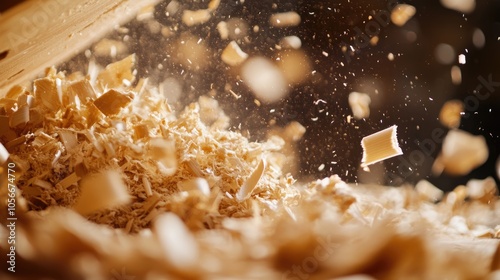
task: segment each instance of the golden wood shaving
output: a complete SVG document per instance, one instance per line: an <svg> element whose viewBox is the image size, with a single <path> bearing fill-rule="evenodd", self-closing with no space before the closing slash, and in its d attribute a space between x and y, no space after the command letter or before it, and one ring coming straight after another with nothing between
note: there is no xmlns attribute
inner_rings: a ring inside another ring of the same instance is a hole
<svg viewBox="0 0 500 280"><path fill-rule="evenodd" d="M349 105L350 106L354 116L357 119L361 119L369 117L370 113L370 109L369 106L371 102L371 99L369 95L364 93L355 92L351 92L349 95L348 99Z"/></svg>
<svg viewBox="0 0 500 280"><path fill-rule="evenodd" d="M238 44L234 41L231 41L226 47L223 51L221 55L221 58L223 62L231 66L236 66L242 63L248 58L248 54L242 51Z"/></svg>
<svg viewBox="0 0 500 280"><path fill-rule="evenodd" d="M319 264L307 275L312 279L333 279L347 275L378 279L438 278L484 279L493 275L496 268L500 219L498 197L491 180L473 181L458 187L438 201L439 191L429 186L390 188L378 186L347 185L337 175L307 183L296 182L291 175L283 175L289 146L301 138L305 130L299 123L292 123L272 134L263 142L251 142L240 134L227 129L228 119L218 124L218 117L224 116L215 99L205 96L175 115L159 90L144 81L133 87L119 77L134 72L130 58L100 72L96 64L91 64L88 77L78 74L64 76L53 68L48 70L46 80L54 81L56 94L63 101L55 111L51 110L36 96L28 90L17 89L13 101L25 100L30 109L30 119L23 131L10 129L9 120L16 108L9 99L0 99L0 144L9 152L0 151L0 159L15 162L19 222L16 229L17 253L39 278L62 274L68 279L109 279L125 265L128 275L141 279L162 278L194 279L202 278L297 279L294 268L310 268L310 264ZM117 92L133 92L135 100L120 107L119 113L106 116L92 102L110 89L113 83ZM137 137L134 126L144 124L149 137ZM0 187L0 207L6 209L7 191ZM82 101L73 84L79 82L84 89ZM0 169L0 182L7 182L6 168ZM387 134L380 141L392 143L392 133ZM88 95L89 85L94 89L95 98ZM0 227L0 236L8 233ZM81 212L86 218L74 212L72 208ZM5 211L0 216L5 221Z"/></svg>
<svg viewBox="0 0 500 280"><path fill-rule="evenodd" d="M220 21L217 25L217 29L221 38L221 39L225 40L228 39L229 35L229 32L227 24L225 21Z"/></svg>
<svg viewBox="0 0 500 280"><path fill-rule="evenodd" d="M62 188L65 189L72 185L76 184L80 179L80 178L76 173L75 171L68 176L66 177L57 184Z"/></svg>
<svg viewBox="0 0 500 280"><path fill-rule="evenodd" d="M190 10L184 10L182 17L182 21L185 25L190 26L201 24L202 24L208 21L211 17L211 11L208 9L201 9L196 11Z"/></svg>
<svg viewBox="0 0 500 280"><path fill-rule="evenodd" d="M364 137L361 142L363 149L362 167L365 167L371 164L382 161L389 158L399 155L403 153L401 149L398 144L396 131L398 127L394 125L388 128L368 136Z"/></svg>
<svg viewBox="0 0 500 280"><path fill-rule="evenodd" d="M50 78L43 78L41 79L35 80L33 85L34 89L34 95L37 100L41 101L43 105L45 105L49 109L55 112L60 108L62 100L59 97L56 85L56 81Z"/></svg>
<svg viewBox="0 0 500 280"><path fill-rule="evenodd" d="M197 191L201 193L206 196L210 196L210 187L206 179L202 178L196 178L185 181L179 182L178 185L179 189L185 191Z"/></svg>
<svg viewBox="0 0 500 280"><path fill-rule="evenodd" d="M435 202L439 200L443 197L444 193L444 192L426 180L420 180L415 186L416 191L420 194L423 198L432 202Z"/></svg>
<svg viewBox="0 0 500 280"><path fill-rule="evenodd" d="M16 138L17 136L16 132L10 127L9 122L10 122L9 117L5 116L0 116L0 139L5 143L12 140Z"/></svg>
<svg viewBox="0 0 500 280"><path fill-rule="evenodd" d="M103 114L101 110L99 110L93 102L90 102L86 104L87 109L86 112L87 126L90 127L96 123L100 122L104 119L105 115ZM110 105L109 104L107 105L103 105L104 109L105 108ZM115 110L120 110L120 108L115 107Z"/></svg>
<svg viewBox="0 0 500 280"><path fill-rule="evenodd" d="M121 55L127 52L127 47L125 43L121 41L108 39L104 39L100 40L94 47L94 54L98 56L108 56L114 58L118 55Z"/></svg>
<svg viewBox="0 0 500 280"><path fill-rule="evenodd" d="M210 10L214 10L218 8L220 4L221 0L211 0L208 5L208 9Z"/></svg>
<svg viewBox="0 0 500 280"><path fill-rule="evenodd" d="M24 93L28 92L27 91L25 87L19 85L15 85L6 93L5 98L10 99L16 99Z"/></svg>
<svg viewBox="0 0 500 280"><path fill-rule="evenodd" d="M169 170L168 172L171 173L175 172L177 165L176 153L175 142L166 139L160 138L151 138L148 144L148 153L151 158L157 161L162 164L165 168Z"/></svg>
<svg viewBox="0 0 500 280"><path fill-rule="evenodd" d="M97 77L98 84L102 89L107 88L116 88L120 87L125 84L129 84L135 81L135 77L132 72L132 69L135 64L136 57L134 53L121 60L113 63L106 66L105 70L100 72Z"/></svg>
<svg viewBox="0 0 500 280"><path fill-rule="evenodd" d="M95 211L115 207L126 204L130 201L130 197L128 193L127 188L122 179L120 174L116 171L109 170L101 173L85 177L80 184L81 190L81 194L74 208L78 212L82 214L89 214Z"/></svg>
<svg viewBox="0 0 500 280"><path fill-rule="evenodd" d="M474 200L478 200L483 202L487 204L494 200L498 195L498 188L495 181L492 177L488 177L482 180L474 179L469 180L466 185L467 189L467 193L468 197Z"/></svg>
<svg viewBox="0 0 500 280"><path fill-rule="evenodd" d="M398 26L402 26L415 15L416 11L416 7L406 4L397 4L392 11L390 16L392 23Z"/></svg>
<svg viewBox="0 0 500 280"><path fill-rule="evenodd" d="M96 94L92 86L88 80L87 79L83 79L70 84L68 88L69 88L69 92L75 96L77 96L80 100L81 101L85 103L88 101L92 101L92 100L96 99Z"/></svg>
<svg viewBox="0 0 500 280"><path fill-rule="evenodd" d="M148 177L143 176L142 179L142 181L144 188L145 191L147 196L149 197L153 195L151 183L150 182L147 178Z"/></svg>
<svg viewBox="0 0 500 280"><path fill-rule="evenodd" d="M37 186L43 188L48 189L53 187L52 184L46 181L38 179L36 179L33 183L34 186Z"/></svg>
<svg viewBox="0 0 500 280"><path fill-rule="evenodd" d="M144 202L142 209L143 207L144 212L149 213L161 200L161 195L155 192L156 193L154 193L146 199L145 204Z"/></svg>
<svg viewBox="0 0 500 280"><path fill-rule="evenodd" d="M10 141L5 144L5 148L7 148L9 150L14 148L22 144L24 144L27 138L27 136L23 135Z"/></svg>
<svg viewBox="0 0 500 280"><path fill-rule="evenodd" d="M149 137L149 129L147 125L145 124L141 124L134 126L134 137L136 140L141 139L147 137Z"/></svg>
<svg viewBox="0 0 500 280"><path fill-rule="evenodd" d="M288 12L278 13L271 15L269 21L272 26L281 28L283 27L296 26L301 22L301 18L299 14L295 11L292 11Z"/></svg>
<svg viewBox="0 0 500 280"><path fill-rule="evenodd" d="M450 130L443 141L443 147L441 153L436 159L433 166L433 171L435 174L439 174L443 171L449 174L456 175L465 175L477 167L483 164L488 159L488 147L485 138L480 135L473 135L467 132L460 130Z"/></svg>
<svg viewBox="0 0 500 280"><path fill-rule="evenodd" d="M0 165L2 165L7 161L9 157L9 153L2 143L0 143Z"/></svg>
<svg viewBox="0 0 500 280"><path fill-rule="evenodd" d="M104 114L108 116L110 115L114 115L118 114L121 110L131 102L133 98L133 94L125 94L115 90L111 89L102 95L94 101L94 105Z"/></svg>
<svg viewBox="0 0 500 280"><path fill-rule="evenodd" d="M164 253L165 259L175 267L186 270L193 269L198 265L199 253L199 248L197 242L191 232L186 227L179 217L171 213L166 213L156 218L154 225L154 232Z"/></svg>
<svg viewBox="0 0 500 280"><path fill-rule="evenodd" d="M64 145L67 151L70 151L74 149L78 144L77 135L73 131L67 130L60 130L58 133L59 136L61 141Z"/></svg>
<svg viewBox="0 0 500 280"><path fill-rule="evenodd" d="M21 107L26 105L29 107L31 107L32 106L34 102L34 98L32 95L26 94L21 94L20 96L19 94L17 101L18 99L18 106Z"/></svg>
<svg viewBox="0 0 500 280"><path fill-rule="evenodd" d="M439 116L440 123L449 128L458 128L460 124L461 116L461 114L464 110L464 105L462 101L458 100L450 100L446 102L445 102L440 111Z"/></svg>

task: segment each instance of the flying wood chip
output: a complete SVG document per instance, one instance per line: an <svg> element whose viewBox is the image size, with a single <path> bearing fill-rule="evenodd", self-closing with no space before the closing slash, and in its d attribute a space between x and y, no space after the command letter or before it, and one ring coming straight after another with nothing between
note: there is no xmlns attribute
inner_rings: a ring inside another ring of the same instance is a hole
<svg viewBox="0 0 500 280"><path fill-rule="evenodd" d="M384 160L395 156L403 154L401 149L398 144L397 137L397 126L393 124L393 126L368 136L364 137L361 142L363 149L362 167L367 167L367 166Z"/></svg>
<svg viewBox="0 0 500 280"><path fill-rule="evenodd" d="M101 95L96 101L95 99L94 104L104 115L115 115L119 113L121 109L128 105L133 99L133 94L124 94L118 91L112 89Z"/></svg>
<svg viewBox="0 0 500 280"><path fill-rule="evenodd" d="M80 196L74 208L78 212L84 215L100 210L107 209L127 204L131 198L128 193L127 188L120 174L116 171L109 170L95 175L90 175L83 180L80 184L81 190Z"/></svg>

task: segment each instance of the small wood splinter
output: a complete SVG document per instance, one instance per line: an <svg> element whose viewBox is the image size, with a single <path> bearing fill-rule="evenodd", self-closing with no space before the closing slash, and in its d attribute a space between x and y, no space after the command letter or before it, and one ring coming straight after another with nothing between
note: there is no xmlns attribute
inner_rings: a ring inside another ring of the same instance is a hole
<svg viewBox="0 0 500 280"><path fill-rule="evenodd" d="M361 167L365 168L369 165L376 163L395 156L403 154L401 149L398 144L397 137L397 126L393 124L393 126L365 137L362 139L361 143L363 150L363 155Z"/></svg>

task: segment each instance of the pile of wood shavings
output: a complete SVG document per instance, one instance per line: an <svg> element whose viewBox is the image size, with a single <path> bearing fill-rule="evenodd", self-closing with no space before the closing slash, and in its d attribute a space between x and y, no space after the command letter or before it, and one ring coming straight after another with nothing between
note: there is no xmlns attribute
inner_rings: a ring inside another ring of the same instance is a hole
<svg viewBox="0 0 500 280"><path fill-rule="evenodd" d="M18 222L16 252L18 260L16 277L64 279L167 279L330 279L350 275L351 279L497 279L500 268L499 234L500 207L496 190L490 181L462 187L444 196L428 184L421 184L417 190L409 187L349 186L336 176L304 184L295 183L292 177L281 172L288 158L280 152L286 141L275 134L263 143L252 143L238 133L227 131L228 121L213 99L202 97L177 116L156 89L147 85L147 80L134 81L133 68L135 57L131 56L85 76L77 73L67 76L50 68L45 78L33 81L34 91L15 86L0 102L1 143L9 152L9 161L16 163L17 207ZM7 229L1 226L2 256L6 256ZM90 179L103 178L98 189L89 185ZM6 189L1 188L1 207L6 207ZM5 166L2 170L2 186L7 182ZM84 197L94 203L79 205ZM2 222L7 219L2 211Z"/></svg>
<svg viewBox="0 0 500 280"><path fill-rule="evenodd" d="M140 80L135 88L130 86L134 79L132 69L135 59L133 55L110 65L94 77L84 77L78 74L65 77L63 73L56 73L54 69L48 71L47 77L34 81L34 92L30 93L25 89L15 88L2 101L13 105L7 108L3 118L10 121L8 126L2 127L4 144L11 154L11 158L19 168L20 175L17 183L30 210L42 210L50 206L72 207L80 194L79 184L81 179L106 170L117 171L121 176L132 199L130 204L111 210L99 211L90 215L89 220L134 232L149 225L150 221L160 212L167 211L175 212L192 228L213 228L219 224L218 217L252 217L252 202L234 203L234 196L246 179L261 160L266 160L268 167L250 189L254 196L253 202L266 211L273 210L284 202L284 197L293 196L289 186L295 180L281 175L279 158L275 155L285 143L280 137L274 137L264 143L251 143L239 134L225 130L228 126L228 119L219 108L215 100L203 96L198 103L191 104L177 117L168 105L167 101L156 89L147 86L147 80ZM27 106L28 115L22 122L12 125L16 112L16 106ZM200 184L209 184L209 193L198 190ZM29 98L29 105L20 105L18 100Z"/></svg>

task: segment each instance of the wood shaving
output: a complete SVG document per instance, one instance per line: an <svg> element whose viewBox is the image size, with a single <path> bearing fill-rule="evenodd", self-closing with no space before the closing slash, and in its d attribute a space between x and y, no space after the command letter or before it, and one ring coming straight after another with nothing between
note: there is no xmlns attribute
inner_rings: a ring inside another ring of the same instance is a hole
<svg viewBox="0 0 500 280"><path fill-rule="evenodd" d="M242 201L248 199L257 185L263 174L266 167L266 161L262 158L256 168L244 183L236 195L236 197L238 201Z"/></svg>
<svg viewBox="0 0 500 280"><path fill-rule="evenodd" d="M94 101L94 105L104 114L108 116L109 115L115 115L119 113L121 109L133 100L133 94L125 94L115 90L111 89L102 95Z"/></svg>
<svg viewBox="0 0 500 280"><path fill-rule="evenodd" d="M476 136L461 130L456 129L454 130L450 130L443 141L442 151L436 159L432 167L435 174L439 174L443 171L449 174L456 175L465 175L477 167L483 164L488 159L488 147L485 138L480 135Z"/></svg>
<svg viewBox="0 0 500 280"><path fill-rule="evenodd" d="M9 153L2 143L0 143L0 164L2 164L2 165L7 161L9 157Z"/></svg>
<svg viewBox="0 0 500 280"><path fill-rule="evenodd" d="M229 38L229 30L226 22L224 21L220 21L217 25L217 31L218 31L221 38L221 39L225 40Z"/></svg>
<svg viewBox="0 0 500 280"><path fill-rule="evenodd" d="M246 85L251 89L255 96L257 98L264 103L271 104L280 100L288 95L287 81L281 70L270 60L267 58L258 56L247 59L241 68L241 76ZM268 86L272 83L272 87Z"/></svg>
<svg viewBox="0 0 500 280"><path fill-rule="evenodd" d="M394 8L391 13L391 16L390 16L392 23L398 26L402 26L415 15L416 11L416 7L406 4L399 4L394 7Z"/></svg>
<svg viewBox="0 0 500 280"><path fill-rule="evenodd" d="M98 74L96 84L92 84L93 87L96 87L103 92L108 88L118 88L123 85L132 83L135 79L135 76L133 74L133 67L136 59L135 54L133 54L119 61L107 65L105 69ZM91 83L95 80L90 79Z"/></svg>
<svg viewBox="0 0 500 280"><path fill-rule="evenodd" d="M61 101L58 95L56 84L55 80L51 78L44 78L35 80L33 85L35 98L39 101L49 109L53 111L57 111L61 105Z"/></svg>
<svg viewBox="0 0 500 280"><path fill-rule="evenodd" d="M303 50L287 49L276 54L276 62L282 73L284 77L289 83L294 84L298 84L302 83L307 80L310 76L313 69L312 63L308 55Z"/></svg>
<svg viewBox="0 0 500 280"><path fill-rule="evenodd" d="M371 102L371 99L369 95L364 93L355 92L351 92L349 95L348 99L349 105L350 106L353 113L353 116L357 119L361 119L369 117L370 113L370 108L369 106Z"/></svg>
<svg viewBox="0 0 500 280"><path fill-rule="evenodd" d="M114 58L118 55L123 55L121 54L127 53L127 47L125 43L121 41L107 39L105 38L98 42L94 47L94 54L97 56L108 56ZM152 17L152 13L154 10L154 5L153 7L153 11L151 11L148 15L144 14L144 17L151 15Z"/></svg>
<svg viewBox="0 0 500 280"><path fill-rule="evenodd" d="M115 207L121 205L128 203L130 200L127 190L127 188L120 175L117 171L110 170L94 175L89 175L83 179L80 185L81 189L81 193L74 207L76 211L82 214L89 214L97 210Z"/></svg>
<svg viewBox="0 0 500 280"><path fill-rule="evenodd" d="M211 10L207 9L203 9L194 11L190 10L184 10L182 17L182 21L185 25L190 26L201 24L202 24L210 20L211 16Z"/></svg>
<svg viewBox="0 0 500 280"><path fill-rule="evenodd" d="M487 204L494 200L498 195L498 189L494 179L492 177L488 177L482 180L474 179L469 180L466 185L467 189L467 193L468 197L472 199L481 201Z"/></svg>
<svg viewBox="0 0 500 280"><path fill-rule="evenodd" d="M499 178L500 180L500 155L496 162L496 172L497 178Z"/></svg>
<svg viewBox="0 0 500 280"><path fill-rule="evenodd" d="M180 190L185 191L198 191L204 195L209 196L210 194L210 187L206 179L202 178L196 178L185 181L179 182L178 187Z"/></svg>
<svg viewBox="0 0 500 280"><path fill-rule="evenodd" d="M238 44L234 41L231 41L226 47L223 51L221 55L221 58L223 62L231 66L236 66L242 63L248 58L248 54L242 51Z"/></svg>
<svg viewBox="0 0 500 280"><path fill-rule="evenodd" d="M29 106L29 105L25 104L27 105L22 105L10 116L9 125L12 128L20 127L25 125L30 121Z"/></svg>
<svg viewBox="0 0 500 280"><path fill-rule="evenodd" d="M416 191L425 199L434 202L438 201L443 197L444 193L444 192L426 180L420 180L415 186Z"/></svg>
<svg viewBox="0 0 500 280"><path fill-rule="evenodd" d="M296 49L300 49L302 45L302 42L300 38L296 36L286 36L280 40L280 46L283 48L289 48Z"/></svg>
<svg viewBox="0 0 500 280"><path fill-rule="evenodd" d="M211 0L208 5L208 9L211 10L215 10L219 7L221 0Z"/></svg>
<svg viewBox="0 0 500 280"><path fill-rule="evenodd" d="M165 213L156 219L154 228L156 237L159 241L161 248L164 253L165 258L177 268L187 271L196 267L199 260L199 246L195 238L179 217L170 213Z"/></svg>
<svg viewBox="0 0 500 280"><path fill-rule="evenodd" d="M441 123L442 124L447 127L452 129L454 128L458 128L460 124L461 118L461 114L464 110L464 105L462 101L458 100L450 100L446 102L445 102L439 114L439 119Z"/></svg>
<svg viewBox="0 0 500 280"><path fill-rule="evenodd" d="M470 13L474 11L476 5L476 1L474 0L440 0L440 3L445 7L449 9L451 9L461 13Z"/></svg>

